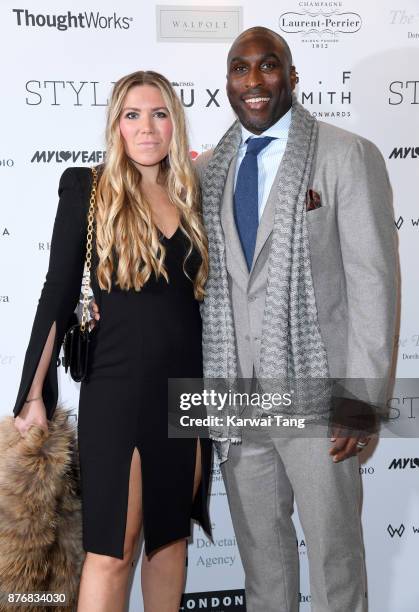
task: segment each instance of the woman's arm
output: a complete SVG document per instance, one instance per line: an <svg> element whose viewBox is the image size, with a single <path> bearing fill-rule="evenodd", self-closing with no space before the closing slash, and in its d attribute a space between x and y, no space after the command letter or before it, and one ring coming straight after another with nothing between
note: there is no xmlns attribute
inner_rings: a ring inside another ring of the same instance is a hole
<svg viewBox="0 0 419 612"><path fill-rule="evenodd" d="M42 411L40 406L44 405L47 419L51 419L56 407L58 396L57 369L57 360L68 322L76 306L79 297L85 257L87 221L87 211L91 182L90 168L69 168L62 174L59 187L59 202L53 230L48 271L39 301L25 358L19 391L13 412L16 417L24 407L23 417L33 412L39 415ZM35 401L26 403L26 399Z"/></svg>

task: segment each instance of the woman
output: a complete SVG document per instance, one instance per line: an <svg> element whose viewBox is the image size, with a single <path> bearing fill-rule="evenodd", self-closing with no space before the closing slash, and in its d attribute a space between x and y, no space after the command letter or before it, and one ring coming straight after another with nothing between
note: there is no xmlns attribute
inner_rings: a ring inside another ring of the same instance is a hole
<svg viewBox="0 0 419 612"><path fill-rule="evenodd" d="M87 553L81 577L78 612L115 611L124 609L126 588L141 525L144 529L145 551L142 567L143 598L146 612L177 612L184 583L186 538L190 533L190 519L195 517L210 534L207 503L211 458L210 440L167 439L167 378L202 377L200 302L208 269L207 244L197 206L198 190L189 156L183 109L170 83L157 72L138 72L124 77L115 84L108 113L106 161L100 173L96 202L96 225L91 282L95 299L102 314L93 332L89 352L89 377L81 386L78 422L78 436L82 496L83 544ZM79 297L86 247L87 213L92 182L90 168L70 168L62 174L59 190L60 199L52 237L49 268L34 322L15 409L15 425L23 435L34 422L46 428L57 403L56 361L68 322Z"/></svg>

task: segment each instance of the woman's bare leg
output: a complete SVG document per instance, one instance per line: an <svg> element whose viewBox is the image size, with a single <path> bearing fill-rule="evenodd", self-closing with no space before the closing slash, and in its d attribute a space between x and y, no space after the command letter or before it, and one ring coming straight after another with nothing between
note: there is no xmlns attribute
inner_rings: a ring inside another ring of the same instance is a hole
<svg viewBox="0 0 419 612"><path fill-rule="evenodd" d="M142 563L142 588L145 612L178 612L181 598L184 589L185 577L186 539L181 539L161 548L148 557L144 553ZM195 497L201 478L201 452L200 443L198 438L197 446L193 492L193 497Z"/></svg>
<svg viewBox="0 0 419 612"><path fill-rule="evenodd" d="M77 612L123 612L125 604L127 586L134 556L138 542L142 521L142 505L141 460L137 448L135 448L132 457L130 473L126 532L124 546L124 560L113 557L88 552L82 569Z"/></svg>

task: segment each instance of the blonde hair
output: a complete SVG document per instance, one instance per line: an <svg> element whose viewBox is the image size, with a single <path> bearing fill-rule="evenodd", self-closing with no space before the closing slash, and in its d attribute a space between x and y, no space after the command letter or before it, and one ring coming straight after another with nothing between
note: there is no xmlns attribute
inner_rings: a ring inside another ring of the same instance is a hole
<svg viewBox="0 0 419 612"><path fill-rule="evenodd" d="M118 286L126 290L133 288L138 292L154 272L156 279L161 275L169 281L164 263L166 250L158 237L158 230L152 220L151 208L141 191L141 174L126 154L123 139L120 133L119 122L127 92L133 87L140 85L150 85L159 88L174 127L167 157L160 162L159 180L164 181L170 200L180 212L180 228L189 239L190 245L183 264L185 272L185 264L194 246L200 255L201 263L193 281L195 298L201 300L204 296L204 287L208 273L208 247L199 209L199 189L190 158L184 111L181 103L169 81L158 73L151 71L138 71L121 78L114 86L108 112L106 132L107 150L106 159L97 190L96 231L96 241L98 257L97 277L100 288L110 291L113 277Z"/></svg>

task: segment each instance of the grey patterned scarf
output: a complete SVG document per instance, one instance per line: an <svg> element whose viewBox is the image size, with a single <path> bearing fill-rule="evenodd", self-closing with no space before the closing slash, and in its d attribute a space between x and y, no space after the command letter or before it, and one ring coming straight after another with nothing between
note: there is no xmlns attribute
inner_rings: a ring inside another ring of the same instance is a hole
<svg viewBox="0 0 419 612"><path fill-rule="evenodd" d="M293 410L308 417L325 407L324 397L315 407L312 401L312 394L303 393L304 381L328 378L327 357L319 326L311 270L306 214L306 194L316 145L318 130L317 122L293 95L291 124L286 149L281 163L278 194L268 266L268 281L262 331L260 373L259 379L265 391L269 389L269 381L298 381L296 392L300 400L294 404ZM202 308L204 373L206 379L225 378L233 385L237 375L237 361L233 321L226 268L224 239L220 218L220 207L229 166L239 147L241 140L240 124L236 121L219 142L209 163L202 181L204 221L209 238L209 261L210 269L205 298ZM223 426L210 428L211 437L219 441L240 442L240 429L225 422ZM269 390L278 390L277 382ZM230 407L231 415L236 408Z"/></svg>

